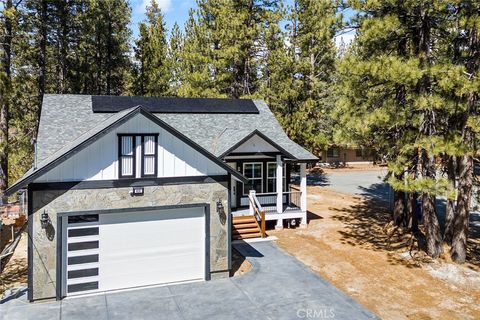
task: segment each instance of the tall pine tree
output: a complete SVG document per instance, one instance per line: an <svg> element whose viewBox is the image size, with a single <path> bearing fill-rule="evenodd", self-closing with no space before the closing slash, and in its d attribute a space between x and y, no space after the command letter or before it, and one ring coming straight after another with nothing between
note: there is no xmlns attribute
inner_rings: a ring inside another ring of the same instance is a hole
<svg viewBox="0 0 480 320"><path fill-rule="evenodd" d="M162 12L155 0L152 0L150 4L146 9L146 21L139 23L139 37L136 41L135 54L136 63L138 64L136 74L134 81L135 86L134 93L138 95L155 96L162 96L170 93L170 77L167 56L167 47L166 30Z"/></svg>

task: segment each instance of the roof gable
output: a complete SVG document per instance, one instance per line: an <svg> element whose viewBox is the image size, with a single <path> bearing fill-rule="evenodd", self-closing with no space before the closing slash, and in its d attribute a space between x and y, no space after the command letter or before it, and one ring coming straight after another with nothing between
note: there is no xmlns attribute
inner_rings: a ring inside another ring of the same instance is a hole
<svg viewBox="0 0 480 320"><path fill-rule="evenodd" d="M169 133L183 141L183 142L226 171L230 173L240 180L245 181L245 177L236 171L190 139L167 124L163 121L153 115L142 107L138 107L122 111L112 116L70 143L58 150L50 156L39 163L36 169L31 169L18 181L6 190L6 194L11 194L24 186L29 184L83 150L93 143L107 134L115 128L125 123L137 115L142 115L165 130Z"/></svg>
<svg viewBox="0 0 480 320"><path fill-rule="evenodd" d="M240 152L251 152L255 153L268 152L279 152L283 154L283 155L292 159L295 159L295 157L276 143L274 141L258 130L255 130L249 134L236 143L222 154L219 158L223 158L231 153Z"/></svg>

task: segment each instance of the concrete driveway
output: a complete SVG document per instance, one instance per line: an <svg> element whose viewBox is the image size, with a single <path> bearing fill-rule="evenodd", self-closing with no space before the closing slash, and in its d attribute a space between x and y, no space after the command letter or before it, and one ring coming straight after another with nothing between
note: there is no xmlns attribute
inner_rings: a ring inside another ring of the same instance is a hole
<svg viewBox="0 0 480 320"><path fill-rule="evenodd" d="M65 299L59 302L29 303L22 297L0 305L0 318L5 320L16 319L69 319L76 320L93 319L97 320L108 319L231 319L376 319L375 316L297 260L280 249L275 244L268 242L250 244L243 243L234 245L253 265L252 270L245 275L233 278L120 292L101 294L93 296Z"/></svg>

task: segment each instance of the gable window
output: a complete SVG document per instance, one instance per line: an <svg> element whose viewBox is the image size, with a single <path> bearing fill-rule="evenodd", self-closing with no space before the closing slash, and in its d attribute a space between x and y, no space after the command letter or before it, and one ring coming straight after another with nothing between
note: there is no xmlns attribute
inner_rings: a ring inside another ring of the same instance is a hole
<svg viewBox="0 0 480 320"><path fill-rule="evenodd" d="M157 136L149 135L151 136L142 136L142 176L157 176L157 151L158 149Z"/></svg>
<svg viewBox="0 0 480 320"><path fill-rule="evenodd" d="M149 177L157 177L158 149L158 134L119 134L119 177L122 178ZM137 172L137 163L139 164L140 170L139 175ZM137 159L137 154L140 158L141 159Z"/></svg>
<svg viewBox="0 0 480 320"><path fill-rule="evenodd" d="M136 156L135 151L135 135L120 135L119 138L119 171L119 177L135 177L135 166L136 162L135 160Z"/></svg>
<svg viewBox="0 0 480 320"><path fill-rule="evenodd" d="M337 148L329 148L327 151L327 157L332 158L338 158L339 156L339 149Z"/></svg>
<svg viewBox="0 0 480 320"><path fill-rule="evenodd" d="M263 163L259 162L253 162L251 163L243 163L243 172L244 176L248 179L248 182L244 184L244 189L243 191L244 195L248 195L250 190L254 190L258 193L263 193Z"/></svg>
<svg viewBox="0 0 480 320"><path fill-rule="evenodd" d="M267 192L276 192L276 172L277 166L276 162L268 162L267 165ZM282 178L283 176L283 180L282 184L286 190L286 173L285 166L283 166L283 173Z"/></svg>

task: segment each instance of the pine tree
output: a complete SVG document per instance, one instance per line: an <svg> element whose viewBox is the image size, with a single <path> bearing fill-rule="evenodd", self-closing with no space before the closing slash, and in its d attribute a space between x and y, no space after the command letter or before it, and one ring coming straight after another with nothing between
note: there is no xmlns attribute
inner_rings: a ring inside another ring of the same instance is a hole
<svg viewBox="0 0 480 320"><path fill-rule="evenodd" d="M451 200L457 199L457 205L454 209L450 201L449 216L454 216L452 232L458 234L456 244L452 246L452 258L459 262L464 261L468 228L468 204L471 191L472 166L471 157L476 151L472 124L478 121L476 95L474 88L478 88L478 79L464 76L476 73L475 67L468 72L468 60L478 61L478 44L475 37L466 36L470 42L461 43L467 30L474 30L478 13L464 3L452 4L432 1L410 2L379 1L372 3L352 1L353 8L360 13L355 22L360 26L355 46L338 66L339 82L342 94L336 106L336 115L340 123L338 134L370 146L388 156L391 173L390 182L397 191L400 199L406 197L399 192L409 192L407 206L411 211L408 217L414 225L414 197L415 193L421 194L423 219L428 255L438 257L442 252L442 236L436 210L436 195L445 195ZM453 181L460 177L458 196ZM467 11L476 17L469 21ZM449 161L458 158L457 165ZM460 22L471 21L463 27Z"/></svg>
<svg viewBox="0 0 480 320"><path fill-rule="evenodd" d="M225 97L215 86L215 80L212 63L213 59L212 50L207 33L207 29L205 25L197 22L196 18L196 14L194 10L190 10L188 19L185 26L185 36L180 57L182 61L183 65L181 77L182 81L177 92L179 96L186 97Z"/></svg>
<svg viewBox="0 0 480 320"><path fill-rule="evenodd" d="M79 93L92 94L107 94L120 95L124 89L126 75L131 69L129 55L130 47L129 43L131 32L128 26L130 19L131 10L126 0L106 0L102 1L90 0L83 0L81 11L78 12L80 31L77 50L78 63L77 80L81 85Z"/></svg>
<svg viewBox="0 0 480 320"><path fill-rule="evenodd" d="M136 42L135 55L138 65L137 78L134 80L136 85L135 94L139 95L156 96L164 96L170 92L169 85L169 81L170 77L167 56L167 45L165 24L163 19L163 15L160 8L155 0L152 0L150 4L146 9L146 21L139 23L139 31L140 35Z"/></svg>
<svg viewBox="0 0 480 320"><path fill-rule="evenodd" d="M183 75L184 63L182 58L182 54L184 45L184 36L178 24L176 22L172 29L169 41L168 52L167 56L168 66L168 73L170 74L169 83L169 95L174 96L178 96L178 91L183 81Z"/></svg>
<svg viewBox="0 0 480 320"><path fill-rule="evenodd" d="M299 94L290 101L290 107L284 115L282 123L287 132L292 139L314 152L318 152L332 141L332 120L330 115L333 104L331 85L336 55L334 36L340 25L340 18L336 13L338 5L337 1L325 0L318 1L310 0L297 0L294 4L291 21L290 37L289 39L292 47L290 53L294 69L290 72L293 79L293 87Z"/></svg>
<svg viewBox="0 0 480 320"><path fill-rule="evenodd" d="M11 97L10 93L12 84L11 62L12 54L12 39L14 36L14 24L16 23L17 15L13 0L6 0L3 4L3 8L1 16L1 51L0 78L1 82L0 89L0 191L2 194L2 203L5 203L6 199L3 195L4 190L7 188L9 175L8 171L9 147L9 132L10 110L10 102Z"/></svg>

